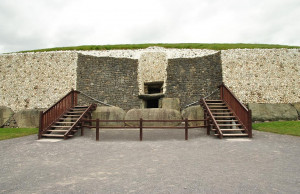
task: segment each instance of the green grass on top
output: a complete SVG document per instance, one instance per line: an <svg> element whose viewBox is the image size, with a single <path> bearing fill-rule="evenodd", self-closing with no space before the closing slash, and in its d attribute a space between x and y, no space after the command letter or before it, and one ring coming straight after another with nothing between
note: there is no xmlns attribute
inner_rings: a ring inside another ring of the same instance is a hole
<svg viewBox="0 0 300 194"><path fill-rule="evenodd" d="M14 138L21 137L29 135L36 134L38 133L38 129L36 128L0 128L0 140L2 140Z"/></svg>
<svg viewBox="0 0 300 194"><path fill-rule="evenodd" d="M124 49L143 49L152 46L157 46L166 48L193 49L205 49L218 50L239 49L237 48L244 49L264 49L285 48L300 48L300 46L277 45L269 44L248 44L238 43L234 44L214 43L211 44L207 43L183 43L171 44L158 43L154 44L130 44L108 45L86 45L82 46L64 47L50 48L34 50L24 51L20 51L23 52L34 52L55 51L77 50L103 50Z"/></svg>
<svg viewBox="0 0 300 194"><path fill-rule="evenodd" d="M254 130L258 130L260 131L276 133L281 134L292 135L296 136L300 136L300 121L277 121L273 122L255 123L252 126Z"/></svg>

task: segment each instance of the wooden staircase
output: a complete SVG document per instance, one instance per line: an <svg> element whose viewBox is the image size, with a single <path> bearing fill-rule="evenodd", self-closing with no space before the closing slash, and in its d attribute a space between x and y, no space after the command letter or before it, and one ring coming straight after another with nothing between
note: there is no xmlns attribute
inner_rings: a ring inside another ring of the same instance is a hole
<svg viewBox="0 0 300 194"><path fill-rule="evenodd" d="M66 139L74 136L74 135L82 125L82 119L91 118L91 112L96 109L96 105L92 104L88 106L77 106L77 95L79 92L73 90L46 111L40 113L40 124L38 137L39 139L43 137L60 138Z"/></svg>
<svg viewBox="0 0 300 194"><path fill-rule="evenodd" d="M252 127L251 114L251 110L249 110L240 102L237 99L223 83L220 87L221 95L221 99L215 100L217 99L201 99L201 105L203 106L205 114L205 118L209 118L208 125L207 134L209 135L212 130L215 136L220 138L227 137L247 137L252 138Z"/></svg>
<svg viewBox="0 0 300 194"><path fill-rule="evenodd" d="M207 107L206 111L211 113L211 115L217 124L215 126L212 121L212 123L210 123L210 130L214 132L216 133L213 135L220 137L222 134L222 137L249 137L249 135L246 131L245 128L239 121L234 114L228 107L228 106L224 101L220 100L205 100L205 103Z"/></svg>

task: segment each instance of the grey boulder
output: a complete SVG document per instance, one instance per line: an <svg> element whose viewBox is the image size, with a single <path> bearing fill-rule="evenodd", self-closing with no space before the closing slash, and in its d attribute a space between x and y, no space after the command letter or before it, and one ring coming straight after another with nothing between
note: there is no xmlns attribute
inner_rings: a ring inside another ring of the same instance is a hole
<svg viewBox="0 0 300 194"><path fill-rule="evenodd" d="M0 106L0 127L1 127L13 116L14 112L8 107L4 106Z"/></svg>
<svg viewBox="0 0 300 194"><path fill-rule="evenodd" d="M187 108L182 111L182 116L184 119L186 118L190 120L199 120L204 119L204 112L203 108L199 105L197 106L192 106ZM202 121L191 121L193 122L188 122L189 126L193 126L191 127L197 126L204 125L204 122Z"/></svg>
<svg viewBox="0 0 300 194"><path fill-rule="evenodd" d="M181 120L182 118L180 112L176 110L172 109L152 108L150 109L132 109L128 111L125 117L125 120L138 120L141 118L145 120ZM145 122L144 121L143 126L176 126L180 124L182 122ZM126 122L127 125L132 126L139 126L139 122Z"/></svg>
<svg viewBox="0 0 300 194"><path fill-rule="evenodd" d="M101 107L97 107L95 111L93 111L92 116L93 119L106 120L124 120L126 113L124 110L118 107L114 107L102 106ZM124 122L100 122L100 126L124 126ZM93 125L95 125L95 122L93 122Z"/></svg>
<svg viewBox="0 0 300 194"><path fill-rule="evenodd" d="M269 121L288 120L297 120L298 116L297 109L296 111L295 107L290 104L265 104L249 103L248 106L251 111L252 109L252 121Z"/></svg>

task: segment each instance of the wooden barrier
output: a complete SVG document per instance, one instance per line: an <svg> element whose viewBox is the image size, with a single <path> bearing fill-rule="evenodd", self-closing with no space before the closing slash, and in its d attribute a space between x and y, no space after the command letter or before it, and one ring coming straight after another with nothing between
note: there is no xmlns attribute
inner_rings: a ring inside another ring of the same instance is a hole
<svg viewBox="0 0 300 194"><path fill-rule="evenodd" d="M145 120L141 118L139 119L141 120L98 120L100 119L92 120L84 119L83 122L88 122L91 124L89 125L82 125L82 132L84 129L84 127L92 128L96 128L96 141L99 141L100 137L100 136L99 132L100 128L121 129L128 128L134 128L139 129L140 133L140 141L144 140L143 139L143 129L184 129L185 131L185 140L188 140L188 129L194 128L198 128L207 127L206 125L192 126L194 127L189 126L187 122L203 121L208 124L207 119L195 120L189 120L186 118L183 120ZM184 127L180 126L169 126L157 127L158 126L151 127L143 126L143 122L144 124L146 122L184 122ZM100 127L100 123L102 122L138 122L139 124L139 126L121 126L123 127L115 126L102 126ZM94 126L92 126L93 121L94 122L97 124Z"/></svg>

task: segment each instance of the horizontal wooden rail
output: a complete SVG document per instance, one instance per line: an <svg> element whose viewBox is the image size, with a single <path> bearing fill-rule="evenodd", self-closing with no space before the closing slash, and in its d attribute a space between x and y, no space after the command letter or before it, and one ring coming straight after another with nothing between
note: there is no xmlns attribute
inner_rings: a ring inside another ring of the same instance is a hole
<svg viewBox="0 0 300 194"><path fill-rule="evenodd" d="M143 126L144 129L183 129L186 127L182 127L174 126L176 127L170 126L163 126L159 127L155 126L147 126L149 127ZM127 129L139 128L139 126L102 126L99 128L115 129L113 128L120 129L124 129L129 128ZM188 127L189 129L194 128L203 128L208 126L202 125L201 126L193 127L190 126ZM92 128L96 128L96 126L92 126L84 125L82 127Z"/></svg>
<svg viewBox="0 0 300 194"><path fill-rule="evenodd" d="M185 120L144 120L143 118L143 122L185 122ZM138 122L141 120L99 120L101 122ZM83 119L82 121L92 122L96 122L97 120L98 119ZM188 120L188 122L206 121L206 119L200 119L198 120Z"/></svg>
<svg viewBox="0 0 300 194"><path fill-rule="evenodd" d="M207 127L206 125L192 126L188 126L188 122L205 121L208 119L190 120L186 119L182 120L145 120L141 118L140 120L110 120L90 119L82 119L83 122L89 122L91 125L94 121L96 124L95 126L89 125L82 125L82 129L83 131L83 127L94 128L96 128L96 141L99 141L99 129L101 128L106 129L104 128L113 129L137 128L140 129L140 141L142 141L143 137L143 129L185 129L185 140L188 140L188 129L194 128L198 128ZM157 126L143 126L143 122L144 124L146 122L184 122L184 127L180 126L163 126L159 127ZM101 122L117 122L115 123L122 122L138 122L138 126L103 126L99 127Z"/></svg>

